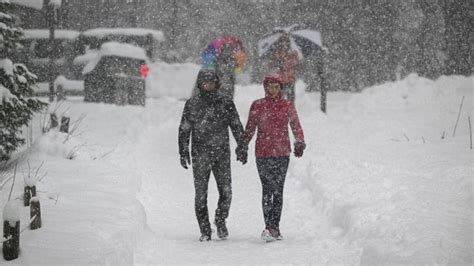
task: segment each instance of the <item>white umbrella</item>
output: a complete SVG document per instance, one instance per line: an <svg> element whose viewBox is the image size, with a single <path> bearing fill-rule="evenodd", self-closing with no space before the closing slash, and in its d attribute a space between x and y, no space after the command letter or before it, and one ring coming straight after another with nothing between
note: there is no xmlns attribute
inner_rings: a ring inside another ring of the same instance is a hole
<svg viewBox="0 0 474 266"><path fill-rule="evenodd" d="M307 29L299 29L299 26L296 24L289 27L284 28L280 27L276 27L273 31L258 42L258 47L259 57L266 57L272 54L277 47L277 43L280 37L284 34L288 34L290 41L290 48L298 53L299 57L302 57L307 55L318 49L325 49L322 44L322 40L320 32L318 31Z"/></svg>

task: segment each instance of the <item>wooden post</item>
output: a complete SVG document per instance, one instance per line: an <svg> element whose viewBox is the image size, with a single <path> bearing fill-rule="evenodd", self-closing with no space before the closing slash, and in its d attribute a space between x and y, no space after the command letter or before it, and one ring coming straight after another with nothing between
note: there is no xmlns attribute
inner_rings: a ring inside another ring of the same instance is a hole
<svg viewBox="0 0 474 266"><path fill-rule="evenodd" d="M6 221L4 221L3 228L3 238L5 239L9 239L4 242L3 243L3 248L2 250L4 259L8 261L11 260L18 258L19 250L19 243L20 225L20 221L15 221L15 226L11 226L10 222Z"/></svg>
<svg viewBox="0 0 474 266"><path fill-rule="evenodd" d="M30 204L30 200L34 197L36 197L36 186L28 186L28 185L24 187L24 206L29 206Z"/></svg>
<svg viewBox="0 0 474 266"><path fill-rule="evenodd" d="M326 113L326 101L327 93L326 88L321 88L321 104L320 102L321 107L321 111L324 113Z"/></svg>
<svg viewBox="0 0 474 266"><path fill-rule="evenodd" d="M53 128L57 127L59 123L58 124L58 119L55 113L51 113L53 114L50 114L50 128Z"/></svg>
<svg viewBox="0 0 474 266"><path fill-rule="evenodd" d="M56 88L57 101L65 100L64 88L63 84L58 84L57 83Z"/></svg>
<svg viewBox="0 0 474 266"><path fill-rule="evenodd" d="M324 51L321 51L318 60L320 60L318 70L320 78L320 87L321 93L320 104L321 112L326 113L327 92L328 88L328 87L324 61L325 53Z"/></svg>
<svg viewBox="0 0 474 266"><path fill-rule="evenodd" d="M49 27L49 48L48 46L49 60L49 100L50 102L54 101L55 92L54 89L54 82L55 76L57 69L56 70L55 60L54 56L56 52L55 37L55 27L57 22L56 15L56 8L52 0L45 0L43 3L46 12L45 14L47 23Z"/></svg>
<svg viewBox="0 0 474 266"><path fill-rule="evenodd" d="M68 117L63 116L61 119L60 133L61 132L66 133L70 132L69 131L70 118Z"/></svg>
<svg viewBox="0 0 474 266"><path fill-rule="evenodd" d="M20 245L20 221L19 208L17 203L13 201L9 201L5 206L3 213L4 222L3 223L3 246L2 250L4 259L8 261L18 258Z"/></svg>
<svg viewBox="0 0 474 266"><path fill-rule="evenodd" d="M33 230L41 228L42 224L41 221L41 217L40 202L38 197L32 197L30 203L31 201L30 208L30 219L33 219L30 224L30 229Z"/></svg>

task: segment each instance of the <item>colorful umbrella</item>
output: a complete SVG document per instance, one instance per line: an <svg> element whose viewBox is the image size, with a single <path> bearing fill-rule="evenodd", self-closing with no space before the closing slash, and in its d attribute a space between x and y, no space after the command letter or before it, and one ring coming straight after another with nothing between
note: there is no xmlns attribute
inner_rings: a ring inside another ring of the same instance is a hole
<svg viewBox="0 0 474 266"><path fill-rule="evenodd" d="M232 49L232 56L236 62L235 72L240 72L242 68L243 68L245 64L246 56L244 48L241 41L237 37L229 35L224 35L226 36L218 37L211 41L202 54L202 64L203 68L215 68L215 62L217 58L220 54L223 46L226 45L230 46Z"/></svg>
<svg viewBox="0 0 474 266"><path fill-rule="evenodd" d="M258 42L258 50L260 58L265 58L271 55L276 50L278 46L278 42L281 36L285 34L289 37L290 41L290 49L294 50L298 53L299 57L307 56L312 53L321 49L325 49L322 45L322 41L320 32L312 30L306 29L299 29L299 25L296 24L286 28L276 27L273 31Z"/></svg>

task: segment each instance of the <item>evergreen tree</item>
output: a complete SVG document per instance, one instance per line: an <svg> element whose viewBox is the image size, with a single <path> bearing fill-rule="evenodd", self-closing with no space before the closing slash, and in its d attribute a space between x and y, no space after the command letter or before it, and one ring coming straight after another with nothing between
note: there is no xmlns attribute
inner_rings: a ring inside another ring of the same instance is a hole
<svg viewBox="0 0 474 266"><path fill-rule="evenodd" d="M34 113L39 111L47 105L37 99L31 99L33 91L32 86L36 83L37 77L33 74L22 64L14 64L9 58L13 56L19 39L22 33L20 28L15 27L15 18L7 13L10 4L1 2L0 7L0 101L0 161L4 160L8 160L12 152L25 142L25 139L21 137L22 129L31 119Z"/></svg>

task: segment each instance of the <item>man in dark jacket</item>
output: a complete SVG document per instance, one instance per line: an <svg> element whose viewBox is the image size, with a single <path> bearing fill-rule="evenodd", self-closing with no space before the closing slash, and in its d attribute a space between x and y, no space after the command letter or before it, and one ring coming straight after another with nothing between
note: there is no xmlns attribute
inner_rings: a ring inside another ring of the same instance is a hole
<svg viewBox="0 0 474 266"><path fill-rule="evenodd" d="M199 93L188 100L185 104L179 131L179 149L181 164L186 170L191 161L189 151L189 142L191 137L191 150L195 192L195 210L201 233L200 241L206 241L211 240L211 228L207 204L208 184L211 171L215 177L219 193L219 199L214 222L217 228L218 238L225 239L229 235L224 221L228 216L232 196L231 181L229 131L229 126L240 150L243 144L243 127L233 101L216 93L220 84L219 79L214 70L201 70L198 75L197 82ZM246 156L239 155L239 159L242 163L246 163Z"/></svg>

